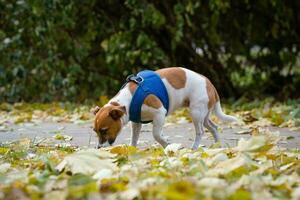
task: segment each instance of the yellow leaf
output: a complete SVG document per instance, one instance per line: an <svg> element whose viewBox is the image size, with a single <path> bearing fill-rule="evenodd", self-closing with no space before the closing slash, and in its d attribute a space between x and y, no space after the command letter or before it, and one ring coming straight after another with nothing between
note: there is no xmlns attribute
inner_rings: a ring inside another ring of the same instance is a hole
<svg viewBox="0 0 300 200"><path fill-rule="evenodd" d="M166 197L166 199L175 200L182 200L191 199L196 195L196 191L195 186L190 182L186 181L182 180L184 181L180 181L170 184L167 190L167 191L162 195Z"/></svg>
<svg viewBox="0 0 300 200"><path fill-rule="evenodd" d="M137 152L137 148L132 146L122 145L118 145L120 146L116 146L111 149L110 150L111 153L121 155L126 155L126 156Z"/></svg>

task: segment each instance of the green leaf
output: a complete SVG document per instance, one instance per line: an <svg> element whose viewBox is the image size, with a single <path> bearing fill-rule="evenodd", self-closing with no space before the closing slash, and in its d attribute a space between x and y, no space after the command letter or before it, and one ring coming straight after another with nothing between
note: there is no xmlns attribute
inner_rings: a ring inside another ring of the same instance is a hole
<svg viewBox="0 0 300 200"><path fill-rule="evenodd" d="M245 200L249 200L253 199L251 197L251 193L242 189L240 189L236 191L227 199L232 200L241 200L241 199Z"/></svg>
<svg viewBox="0 0 300 200"><path fill-rule="evenodd" d="M92 193L96 193L98 190L97 186L96 181L91 178L91 177L81 174L76 174L69 179L68 184L69 185L68 192L70 196L80 198L85 197Z"/></svg>

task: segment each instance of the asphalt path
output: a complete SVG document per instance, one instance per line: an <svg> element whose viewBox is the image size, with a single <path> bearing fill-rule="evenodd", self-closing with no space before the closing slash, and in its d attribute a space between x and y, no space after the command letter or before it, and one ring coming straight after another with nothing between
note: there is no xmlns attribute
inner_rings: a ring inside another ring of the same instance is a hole
<svg viewBox="0 0 300 200"><path fill-rule="evenodd" d="M72 137L72 140L67 142L77 146L95 147L97 143L97 138L92 129L92 121L88 121L82 124L46 122L34 123L10 124L8 129L0 130L0 143L15 141L24 138L29 138L39 142L50 141L57 144L67 144L66 141L54 139L56 134L67 135ZM189 147L192 145L194 136L194 128L192 123L185 122L181 123L166 123L163 130L164 137L171 143L180 143L185 147ZM236 146L239 139L242 138L247 138L251 137L247 129L237 126L233 128L225 124L220 126L219 132L222 143L222 146ZM292 131L286 128L279 128L270 126L265 128L273 132L278 132L282 139L279 143L280 146L286 148L299 148L300 142L300 131ZM158 145L153 138L151 132L152 124L147 124L143 126L138 144L138 147L145 148L154 145ZM129 144L130 140L130 127L128 124L119 135L115 143L116 144ZM202 146L208 147L214 143L211 134L206 130L201 142Z"/></svg>

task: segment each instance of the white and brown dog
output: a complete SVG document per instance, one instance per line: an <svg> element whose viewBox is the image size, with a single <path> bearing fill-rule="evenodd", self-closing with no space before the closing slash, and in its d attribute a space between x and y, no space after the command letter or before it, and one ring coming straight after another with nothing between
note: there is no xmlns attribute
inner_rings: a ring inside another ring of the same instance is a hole
<svg viewBox="0 0 300 200"><path fill-rule="evenodd" d="M215 142L219 142L219 138L216 125L210 119L211 112L214 111L215 115L222 120L232 122L237 120L235 117L224 114L222 111L218 94L212 83L205 77L197 73L185 68L175 67L166 68L155 71L161 78L166 88L169 98L169 107L168 114L170 114L177 109L181 107L189 107L191 116L195 127L196 134L192 149L197 149L200 143L201 138L204 133L204 127L206 127L213 135ZM99 147L108 142L111 146L123 127L129 122L129 107L134 93L137 87L136 82L128 82L108 103L101 108L97 107L94 110L94 114L96 115L94 123L94 131L98 134L99 142L98 148ZM162 136L162 130L165 120L167 111L158 97L151 94L145 98L141 108L141 117L142 121L153 121L153 129L152 133L155 140L165 148L168 144ZM130 145L136 146L142 125L141 123L131 122L132 130L131 141Z"/></svg>

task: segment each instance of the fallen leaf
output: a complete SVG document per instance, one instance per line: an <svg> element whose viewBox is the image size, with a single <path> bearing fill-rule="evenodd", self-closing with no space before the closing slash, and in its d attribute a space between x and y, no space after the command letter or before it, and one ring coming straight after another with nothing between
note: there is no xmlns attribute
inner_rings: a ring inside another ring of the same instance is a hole
<svg viewBox="0 0 300 200"><path fill-rule="evenodd" d="M267 143L267 138L264 136L253 136L248 140L243 139L243 138L239 140L237 147L234 148L238 151L245 152L254 152L259 151L266 150L270 149L273 145Z"/></svg>
<svg viewBox="0 0 300 200"><path fill-rule="evenodd" d="M251 132L251 130L250 129L246 129L246 130L237 131L236 134L241 134L239 135L246 134L250 134Z"/></svg>
<svg viewBox="0 0 300 200"><path fill-rule="evenodd" d="M111 178L113 173L114 172L110 169L105 169L107 168L103 169L102 169L97 172L93 175L93 178L98 180L99 181L100 181L105 178Z"/></svg>
<svg viewBox="0 0 300 200"><path fill-rule="evenodd" d="M293 136L287 136L286 139L289 140L295 139L295 137Z"/></svg>
<svg viewBox="0 0 300 200"><path fill-rule="evenodd" d="M173 144L169 144L164 150L165 154L170 155L172 155L177 152L182 148L182 145L177 143L171 143Z"/></svg>
<svg viewBox="0 0 300 200"><path fill-rule="evenodd" d="M110 152L114 154L122 155L126 155L126 156L134 153L137 152L137 148L132 146L124 145L117 145L119 146L115 146L110 149Z"/></svg>
<svg viewBox="0 0 300 200"><path fill-rule="evenodd" d="M99 171L103 169L108 169L115 170L116 166L115 159L114 160L115 155L108 152L109 151L101 150L91 149L87 149L85 150L81 150L70 155L64 158L64 160L55 168L59 171L63 171L63 170L72 172L74 174L80 173L90 175L94 174Z"/></svg>
<svg viewBox="0 0 300 200"><path fill-rule="evenodd" d="M9 163L2 163L4 164L0 164L0 173L2 173L2 174L7 172L11 167L11 164Z"/></svg>
<svg viewBox="0 0 300 200"><path fill-rule="evenodd" d="M71 136L59 133L56 134L52 137L57 140L70 141L74 138Z"/></svg>

